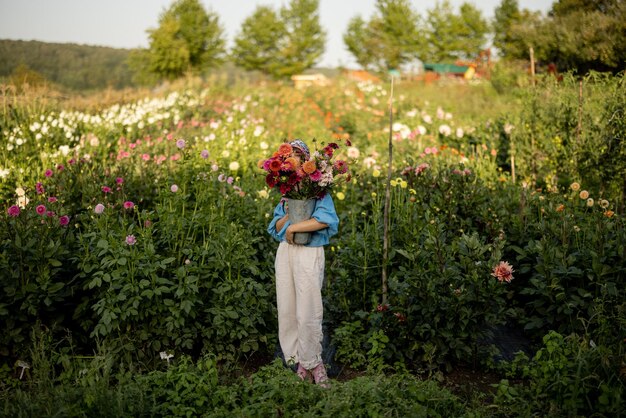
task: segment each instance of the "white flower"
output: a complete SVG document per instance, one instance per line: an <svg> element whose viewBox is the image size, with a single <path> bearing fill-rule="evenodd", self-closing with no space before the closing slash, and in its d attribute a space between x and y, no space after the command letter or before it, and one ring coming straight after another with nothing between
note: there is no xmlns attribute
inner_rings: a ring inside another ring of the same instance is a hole
<svg viewBox="0 0 626 418"><path fill-rule="evenodd" d="M360 151L355 147L349 147L347 151L347 154L349 158L357 159L359 157L360 153Z"/></svg>
<svg viewBox="0 0 626 418"><path fill-rule="evenodd" d="M161 353L160 351L160 357L162 360L166 360L168 363L169 365L169 360L175 356L172 354L167 353L166 351L162 351Z"/></svg>
<svg viewBox="0 0 626 418"><path fill-rule="evenodd" d="M0 178L6 178L10 172L10 170L8 169L0 169Z"/></svg>
<svg viewBox="0 0 626 418"><path fill-rule="evenodd" d="M264 141L260 143L260 148L263 150L267 150L269 147L269 145L265 142Z"/></svg>
<svg viewBox="0 0 626 418"><path fill-rule="evenodd" d="M15 193L16 193L18 197L22 197L25 196L25 192L23 188L21 187L19 187L15 189Z"/></svg>
<svg viewBox="0 0 626 418"><path fill-rule="evenodd" d="M447 137L448 136L451 134L451 129L449 125L445 124L439 126L439 133Z"/></svg>
<svg viewBox="0 0 626 418"><path fill-rule="evenodd" d="M240 168L240 164L238 162L234 161L229 164L229 169L232 171L236 171Z"/></svg>
<svg viewBox="0 0 626 418"><path fill-rule="evenodd" d="M463 129L459 127L459 128L456 129L456 134L457 138L463 138L464 134L464 133Z"/></svg>
<svg viewBox="0 0 626 418"><path fill-rule="evenodd" d="M17 202L17 204L20 208L25 209L28 204L30 200L25 196L20 196L22 197L18 197Z"/></svg>

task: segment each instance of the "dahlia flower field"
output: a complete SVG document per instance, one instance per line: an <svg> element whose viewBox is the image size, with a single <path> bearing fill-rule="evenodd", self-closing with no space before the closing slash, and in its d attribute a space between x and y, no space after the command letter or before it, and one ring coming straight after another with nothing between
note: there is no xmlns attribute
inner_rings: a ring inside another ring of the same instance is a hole
<svg viewBox="0 0 626 418"><path fill-rule="evenodd" d="M326 249L325 318L328 354L339 370L376 374L386 389L398 384L377 373L416 375L431 382L403 383L417 406L457 416L474 411L485 416L543 413L549 407L558 414L612 413L623 409L626 356L626 232L624 226L626 165L623 79L594 76L586 79L580 92L578 79L547 80L499 96L487 83L471 85L452 82L431 86L399 81L391 98L389 85L336 79L331 86L298 90L281 82L258 85L196 82L160 95L92 110L62 108L60 104L4 106L0 128L0 364L3 394L24 408L31 395L11 395L8 390L46 382L88 388L100 396L130 396L104 385L99 369L115 375L119 384L140 392L171 384L153 373L169 373L172 380L201 375L205 393L226 393L224 375L260 359L269 359L259 373L278 387L288 376L270 361L278 341L272 264L277 245L265 231L281 193L267 185L263 162L285 141L300 138L314 151L339 142L336 158L349 166L350 178L330 190L341 220L340 232ZM437 392L438 382L462 366L500 377L480 401ZM387 186L390 190L390 243L387 263L383 263L383 216ZM372 382L337 383L329 393L353 393ZM193 415L226 407L204 400ZM444 404L433 405L419 393L436 393ZM389 172L389 141L394 149ZM383 268L389 281L381 286Z"/></svg>

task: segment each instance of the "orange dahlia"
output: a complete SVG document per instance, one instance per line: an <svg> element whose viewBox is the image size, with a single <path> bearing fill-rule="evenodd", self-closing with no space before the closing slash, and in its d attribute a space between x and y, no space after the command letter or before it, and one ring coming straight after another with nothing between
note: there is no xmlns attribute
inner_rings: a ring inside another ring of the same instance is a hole
<svg viewBox="0 0 626 418"><path fill-rule="evenodd" d="M284 143L279 146L278 153L280 155L287 156L291 154L293 150L292 146L291 145L287 143Z"/></svg>
<svg viewBox="0 0 626 418"><path fill-rule="evenodd" d="M317 170L317 168L315 163L316 162L308 160L310 161L306 161L302 166L303 170L306 174L311 174Z"/></svg>

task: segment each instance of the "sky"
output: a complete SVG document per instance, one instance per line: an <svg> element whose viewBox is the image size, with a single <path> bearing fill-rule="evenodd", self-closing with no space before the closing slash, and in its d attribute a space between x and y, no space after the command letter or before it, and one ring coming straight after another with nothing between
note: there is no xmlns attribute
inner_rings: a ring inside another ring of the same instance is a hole
<svg viewBox="0 0 626 418"><path fill-rule="evenodd" d="M160 14L172 4L174 0L0 0L0 39L25 40L105 46L120 48L148 47L148 29L157 27ZM368 20L375 11L375 0L320 0L320 21L327 34L326 51L318 65L324 67L356 67L354 60L344 46L343 37L350 19L358 15ZM200 0L206 9L218 15L230 47L244 19L252 14L258 5L272 6L276 9L289 4L289 0ZM449 0L456 13L461 3L468 2L478 7L486 18L493 18L494 10L502 0ZM545 13L551 8L552 0L518 0L519 7ZM410 0L413 10L426 17L426 11L436 5L437 0Z"/></svg>

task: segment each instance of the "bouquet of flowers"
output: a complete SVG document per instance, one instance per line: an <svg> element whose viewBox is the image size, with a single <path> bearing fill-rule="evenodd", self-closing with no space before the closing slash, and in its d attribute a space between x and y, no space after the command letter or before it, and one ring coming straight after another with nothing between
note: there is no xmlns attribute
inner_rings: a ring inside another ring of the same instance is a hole
<svg viewBox="0 0 626 418"><path fill-rule="evenodd" d="M291 199L303 200L323 197L329 190L342 182L351 180L347 161L334 158L340 146L332 141L322 149L316 151L307 158L289 143L283 143L271 157L265 160L261 160L259 164L267 173L266 182L269 187L278 189L282 196Z"/></svg>

